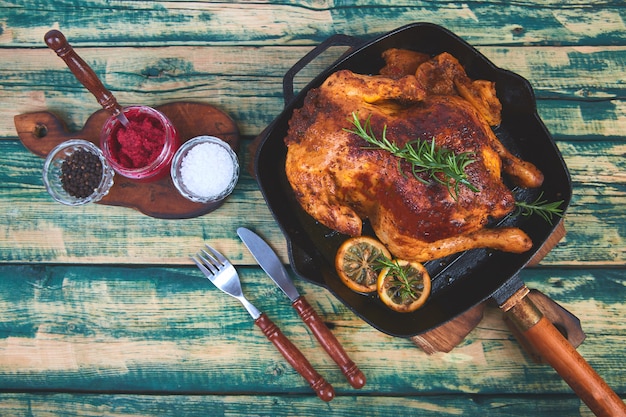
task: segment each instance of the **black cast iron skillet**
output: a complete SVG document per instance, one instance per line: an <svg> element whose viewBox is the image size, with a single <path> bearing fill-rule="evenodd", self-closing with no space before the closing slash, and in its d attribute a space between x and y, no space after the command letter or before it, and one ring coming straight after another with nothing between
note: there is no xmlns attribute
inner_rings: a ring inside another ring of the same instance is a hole
<svg viewBox="0 0 626 417"><path fill-rule="evenodd" d="M535 346L584 400L588 397L600 413L605 404L597 405L590 391L601 391L607 398L614 398L610 406L626 409L621 401L560 334L538 311L527 296L528 289L518 277L519 272L539 249L556 227L538 216L512 215L491 226L516 226L524 230L534 242L533 249L523 254L514 254L486 249L471 250L425 264L431 276L433 286L430 298L422 308L412 313L396 313L386 307L374 296L355 293L342 284L334 269L334 257L339 246L347 237L325 227L318 223L301 209L286 178L284 167L287 149L283 141L294 109L301 107L308 91L321 85L330 74L344 68L362 74L377 74L384 64L380 54L388 48L404 48L434 55L444 52L450 53L460 61L470 78L495 81L497 94L502 104L502 124L494 130L499 139L510 151L534 164L544 173L545 181L539 190L528 190L511 187L518 201L533 201L542 193L542 200L561 201L564 212L569 204L572 192L569 172L551 136L536 112L534 92L527 80L509 71L498 68L474 48L446 29L429 23L416 23L399 28L366 43L344 35L333 36L302 58L284 77L285 109L261 135L255 162L256 176L265 200L287 239L292 268L301 278L326 288L360 317L375 328L394 336L409 337L434 329L489 298L495 300L531 342L537 340L540 346ZM333 45L351 46L350 50L320 74L294 97L294 76L311 61ZM569 362L561 365L550 362L553 355L557 361L567 356ZM546 339L551 345L547 348L540 348ZM371 232L365 223L364 233ZM571 369L579 370L572 375Z"/></svg>
<svg viewBox="0 0 626 417"><path fill-rule="evenodd" d="M364 44L346 36L333 37L305 57L285 76L284 89L286 106L283 112L266 131L259 145L255 164L257 177L266 201L288 240L292 265L298 275L311 282L326 287L358 315L374 327L390 335L406 337L422 333L442 324L489 298L525 265L555 227L539 217L514 217L506 218L502 223L521 227L532 239L535 244L532 250L521 255L487 250L474 250L426 264L433 281L432 293L426 305L412 314L395 313L379 302L376 296L366 296L355 293L343 285L334 271L334 259L337 248L347 237L336 233L318 224L300 208L287 181L284 168L286 148L283 142L293 110L302 106L304 97L309 90L318 86L332 73L341 69L349 69L360 74L377 74L384 64L380 54L390 47L411 49L434 55L446 51L458 58L471 78L496 81L497 93L502 103L502 124L496 130L496 134L509 149L524 159L532 162L543 172L546 179L540 190L513 189L518 200L533 200L543 191L543 199L550 201L564 200L563 208L568 206L571 195L571 184L566 166L550 135L536 113L533 91L528 82L516 74L498 68L472 47L448 31L438 26L419 23L401 28ZM294 98L293 93L293 77L311 59L333 44L343 44L360 44L318 76Z"/></svg>

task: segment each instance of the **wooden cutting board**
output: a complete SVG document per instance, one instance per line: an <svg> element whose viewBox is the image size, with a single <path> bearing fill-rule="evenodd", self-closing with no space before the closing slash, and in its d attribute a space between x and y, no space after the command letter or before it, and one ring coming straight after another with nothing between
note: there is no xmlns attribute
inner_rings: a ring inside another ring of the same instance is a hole
<svg viewBox="0 0 626 417"><path fill-rule="evenodd" d="M114 184L108 195L96 204L130 207L155 218L172 219L192 218L209 213L219 207L222 202L204 204L191 202L180 195L173 184L169 175L155 182L141 183L115 174ZM90 116L81 130L76 132L69 132L63 122L55 114L48 112L27 113L15 116L14 121L19 138L26 148L38 156L45 157L56 145L73 138L81 138L99 144L100 130L111 113L105 110L99 110ZM239 131L237 125L228 114L208 104L192 102L172 102L155 108L170 119L178 131L182 142L200 135L210 135L219 137L228 143L236 153L239 149Z"/></svg>

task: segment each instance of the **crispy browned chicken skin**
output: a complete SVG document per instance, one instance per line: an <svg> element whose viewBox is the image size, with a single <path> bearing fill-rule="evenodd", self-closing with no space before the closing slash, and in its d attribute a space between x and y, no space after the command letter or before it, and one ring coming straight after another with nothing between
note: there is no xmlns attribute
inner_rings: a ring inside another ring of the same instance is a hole
<svg viewBox="0 0 626 417"><path fill-rule="evenodd" d="M286 174L299 202L307 213L326 226L353 237L362 233L362 220L368 219L378 237L396 257L422 262L473 248L488 247L511 252L524 252L533 245L529 237L518 228L485 228L490 218L501 218L514 209L514 197L501 179L503 167L524 186L539 186L543 178L534 166L513 156L502 146L490 128L490 122L499 122L499 101L494 105L495 92L493 84L483 81L477 84L468 78L456 60L448 54L425 61L423 55L394 52L386 55L387 65L380 76L361 75L345 70L332 74L319 88L310 91L302 108L294 112L285 142L288 147ZM429 141L434 139L436 145L458 153L473 152L475 161L466 168L468 179L479 191L460 185L458 195L445 186L434 181L424 184L412 176L408 162L400 162L387 151L374 149L357 135L345 130L353 128L350 121L354 111L362 121L369 118L373 132L380 138L385 125L387 138L401 147L406 143L420 139ZM413 58L421 61L414 65L405 61ZM413 70L416 74L403 74Z"/></svg>

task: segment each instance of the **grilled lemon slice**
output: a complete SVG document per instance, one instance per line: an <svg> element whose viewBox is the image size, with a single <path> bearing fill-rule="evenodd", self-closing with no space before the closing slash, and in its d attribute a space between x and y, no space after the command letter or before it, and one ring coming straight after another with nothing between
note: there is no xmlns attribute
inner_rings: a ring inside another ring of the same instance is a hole
<svg viewBox="0 0 626 417"><path fill-rule="evenodd" d="M340 247L335 258L335 268L341 280L351 289L358 292L369 293L376 291L379 272L378 260L383 258L390 259L391 255L385 246L377 240L367 236L360 236L347 239Z"/></svg>
<svg viewBox="0 0 626 417"><path fill-rule="evenodd" d="M399 312L406 313L414 311L421 307L426 301L430 293L431 287L431 279L426 269L421 263L402 260L395 260L387 262L386 267L380 271L377 282L377 290L380 300L391 309Z"/></svg>

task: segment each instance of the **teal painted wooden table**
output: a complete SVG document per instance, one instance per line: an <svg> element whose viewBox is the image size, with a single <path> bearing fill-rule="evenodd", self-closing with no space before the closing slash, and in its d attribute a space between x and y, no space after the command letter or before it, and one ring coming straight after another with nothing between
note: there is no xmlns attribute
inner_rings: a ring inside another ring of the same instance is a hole
<svg viewBox="0 0 626 417"><path fill-rule="evenodd" d="M235 229L242 224L265 236L288 264L286 244L254 180L245 169L232 197L215 212L186 220L155 219L128 208L97 204L78 208L63 207L47 196L41 179L42 159L28 151L18 139L13 117L25 113L51 111L65 122L69 131L78 131L99 105L42 40L51 28L59 28L122 104L157 105L178 101L195 101L212 105L232 115L242 134L240 157L243 167L250 166L250 143L283 110L282 76L299 58L332 34L341 33L367 39L412 22L426 21L445 26L472 44L497 65L527 77L536 91L538 112L556 140L571 173L574 186L572 205L564 220L567 236L536 266L522 270L522 278L579 317L587 337L578 350L622 398L626 398L626 162L626 113L624 81L626 62L626 10L621 2L525 2L510 5L506 2L229 2L100 1L43 3L25 0L0 3L0 408L0 416L51 415L90 416L200 416L211 415L316 416L474 415L489 416L587 416L592 414L550 367L533 362L513 337L499 310L488 305L478 326L452 352L427 354L410 340L390 337L369 327L327 291L296 278L296 284L369 379L360 391L350 385L236 237ZM252 323L238 303L211 287L187 258L206 242L212 244L237 264L247 295L279 325L338 393L332 403L321 402ZM335 47L307 67L296 79L299 89L345 51Z"/></svg>

